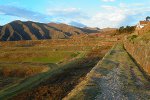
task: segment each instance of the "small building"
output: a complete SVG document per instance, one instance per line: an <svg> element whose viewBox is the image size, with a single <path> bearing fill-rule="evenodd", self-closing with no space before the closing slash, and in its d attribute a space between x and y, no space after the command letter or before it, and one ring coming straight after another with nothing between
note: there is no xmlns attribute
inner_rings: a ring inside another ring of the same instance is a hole
<svg viewBox="0 0 150 100"><path fill-rule="evenodd" d="M137 25L136 29L139 30L146 26L150 21L140 21Z"/></svg>

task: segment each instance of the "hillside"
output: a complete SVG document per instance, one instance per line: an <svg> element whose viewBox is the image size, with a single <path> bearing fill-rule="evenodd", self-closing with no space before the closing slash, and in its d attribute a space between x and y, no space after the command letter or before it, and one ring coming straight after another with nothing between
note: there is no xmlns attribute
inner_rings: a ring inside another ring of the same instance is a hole
<svg viewBox="0 0 150 100"><path fill-rule="evenodd" d="M86 33L84 32L79 29L75 28L75 27L63 24L59 24L51 23L47 24L34 22L29 21L25 22L20 21L18 20L19 21L14 21L7 24L2 27L0 27L0 41L10 41L27 40L34 40L51 39L64 39L68 38L73 35L84 34Z"/></svg>
<svg viewBox="0 0 150 100"><path fill-rule="evenodd" d="M83 31L77 28L66 24L60 23L61 24L53 23L48 23L49 26L52 27L56 28L64 32L69 36L76 35L84 33Z"/></svg>
<svg viewBox="0 0 150 100"><path fill-rule="evenodd" d="M114 34L116 30L117 29L111 28L107 28L103 29L87 27L82 28L76 27L61 23L47 23L49 24L36 22L28 21L25 22L18 20L11 22L3 26L0 26L0 41L11 41L28 40L35 40L52 39L68 39L68 38L80 35L91 34L95 33L97 34L101 33L108 34Z"/></svg>

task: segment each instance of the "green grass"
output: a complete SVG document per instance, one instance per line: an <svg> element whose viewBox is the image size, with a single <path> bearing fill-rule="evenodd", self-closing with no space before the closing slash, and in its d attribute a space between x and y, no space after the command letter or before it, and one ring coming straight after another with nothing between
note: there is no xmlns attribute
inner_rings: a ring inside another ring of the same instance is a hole
<svg viewBox="0 0 150 100"><path fill-rule="evenodd" d="M55 58L42 57L40 58L34 58L30 61L35 62L41 62L46 63L50 62L53 63L51 62L56 63L62 60L62 58L54 57Z"/></svg>
<svg viewBox="0 0 150 100"><path fill-rule="evenodd" d="M76 56L73 56L77 53L76 52L72 51L41 51L43 50L39 51L34 50L32 51L13 51L15 52L11 51L12 52L6 51L1 53L0 57L0 59L1 57L0 62L38 62L43 63L41 62L46 63L57 63L63 60L71 59L72 58ZM79 54L75 55L77 56Z"/></svg>

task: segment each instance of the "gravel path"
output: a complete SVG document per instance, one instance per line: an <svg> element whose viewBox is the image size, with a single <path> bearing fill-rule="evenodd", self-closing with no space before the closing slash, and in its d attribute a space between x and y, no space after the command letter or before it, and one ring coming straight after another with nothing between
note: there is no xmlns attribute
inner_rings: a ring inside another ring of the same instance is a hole
<svg viewBox="0 0 150 100"><path fill-rule="evenodd" d="M123 85L124 84L119 81L120 76L119 78L120 73L120 69L117 67L118 68L114 68L108 75L101 78L99 84L101 88L102 93L98 95L97 96L95 100L128 100L128 98L124 95L122 94L121 89Z"/></svg>

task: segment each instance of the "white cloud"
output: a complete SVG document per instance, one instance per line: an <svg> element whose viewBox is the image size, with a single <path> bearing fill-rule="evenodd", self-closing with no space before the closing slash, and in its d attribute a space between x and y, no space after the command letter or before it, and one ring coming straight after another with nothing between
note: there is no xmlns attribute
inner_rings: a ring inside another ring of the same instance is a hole
<svg viewBox="0 0 150 100"><path fill-rule="evenodd" d="M121 22L124 20L125 20L126 16L126 10L124 9L120 9L116 7L112 6L103 5L101 8L104 10L102 11L101 11L90 17L92 18L88 20L84 20L84 25L85 23L89 26L94 27L96 26L101 28L108 27L117 27L120 23Z"/></svg>
<svg viewBox="0 0 150 100"><path fill-rule="evenodd" d="M114 2L116 0L101 0L104 2Z"/></svg>
<svg viewBox="0 0 150 100"><path fill-rule="evenodd" d="M123 4L118 5L120 6L116 6L102 5L101 8L102 10L95 14L96 15L91 15L91 18L87 20L86 19L84 20L79 21L88 26L94 27L96 26L101 28L108 27L119 27L123 25L125 26L128 25L135 25L140 20L144 20L146 16L150 15L150 7L145 7L145 5L140 4L132 5L134 4L129 5L125 4L121 3Z"/></svg>
<svg viewBox="0 0 150 100"><path fill-rule="evenodd" d="M138 4L140 3L130 4L121 3L116 6L105 5L101 5L100 9L97 13L93 14L89 13L89 15L86 15L88 14L82 12L81 9L75 8L56 9L50 10L52 9L48 9L48 14L51 16L53 16L53 19L50 19L53 21L65 23L69 23L73 21L75 22L82 23L90 27L98 27L102 28L109 27L119 27L123 25L125 26L128 25L134 25L140 20L144 20L146 16L148 16L150 13L150 7L146 6L144 5L146 4Z"/></svg>

